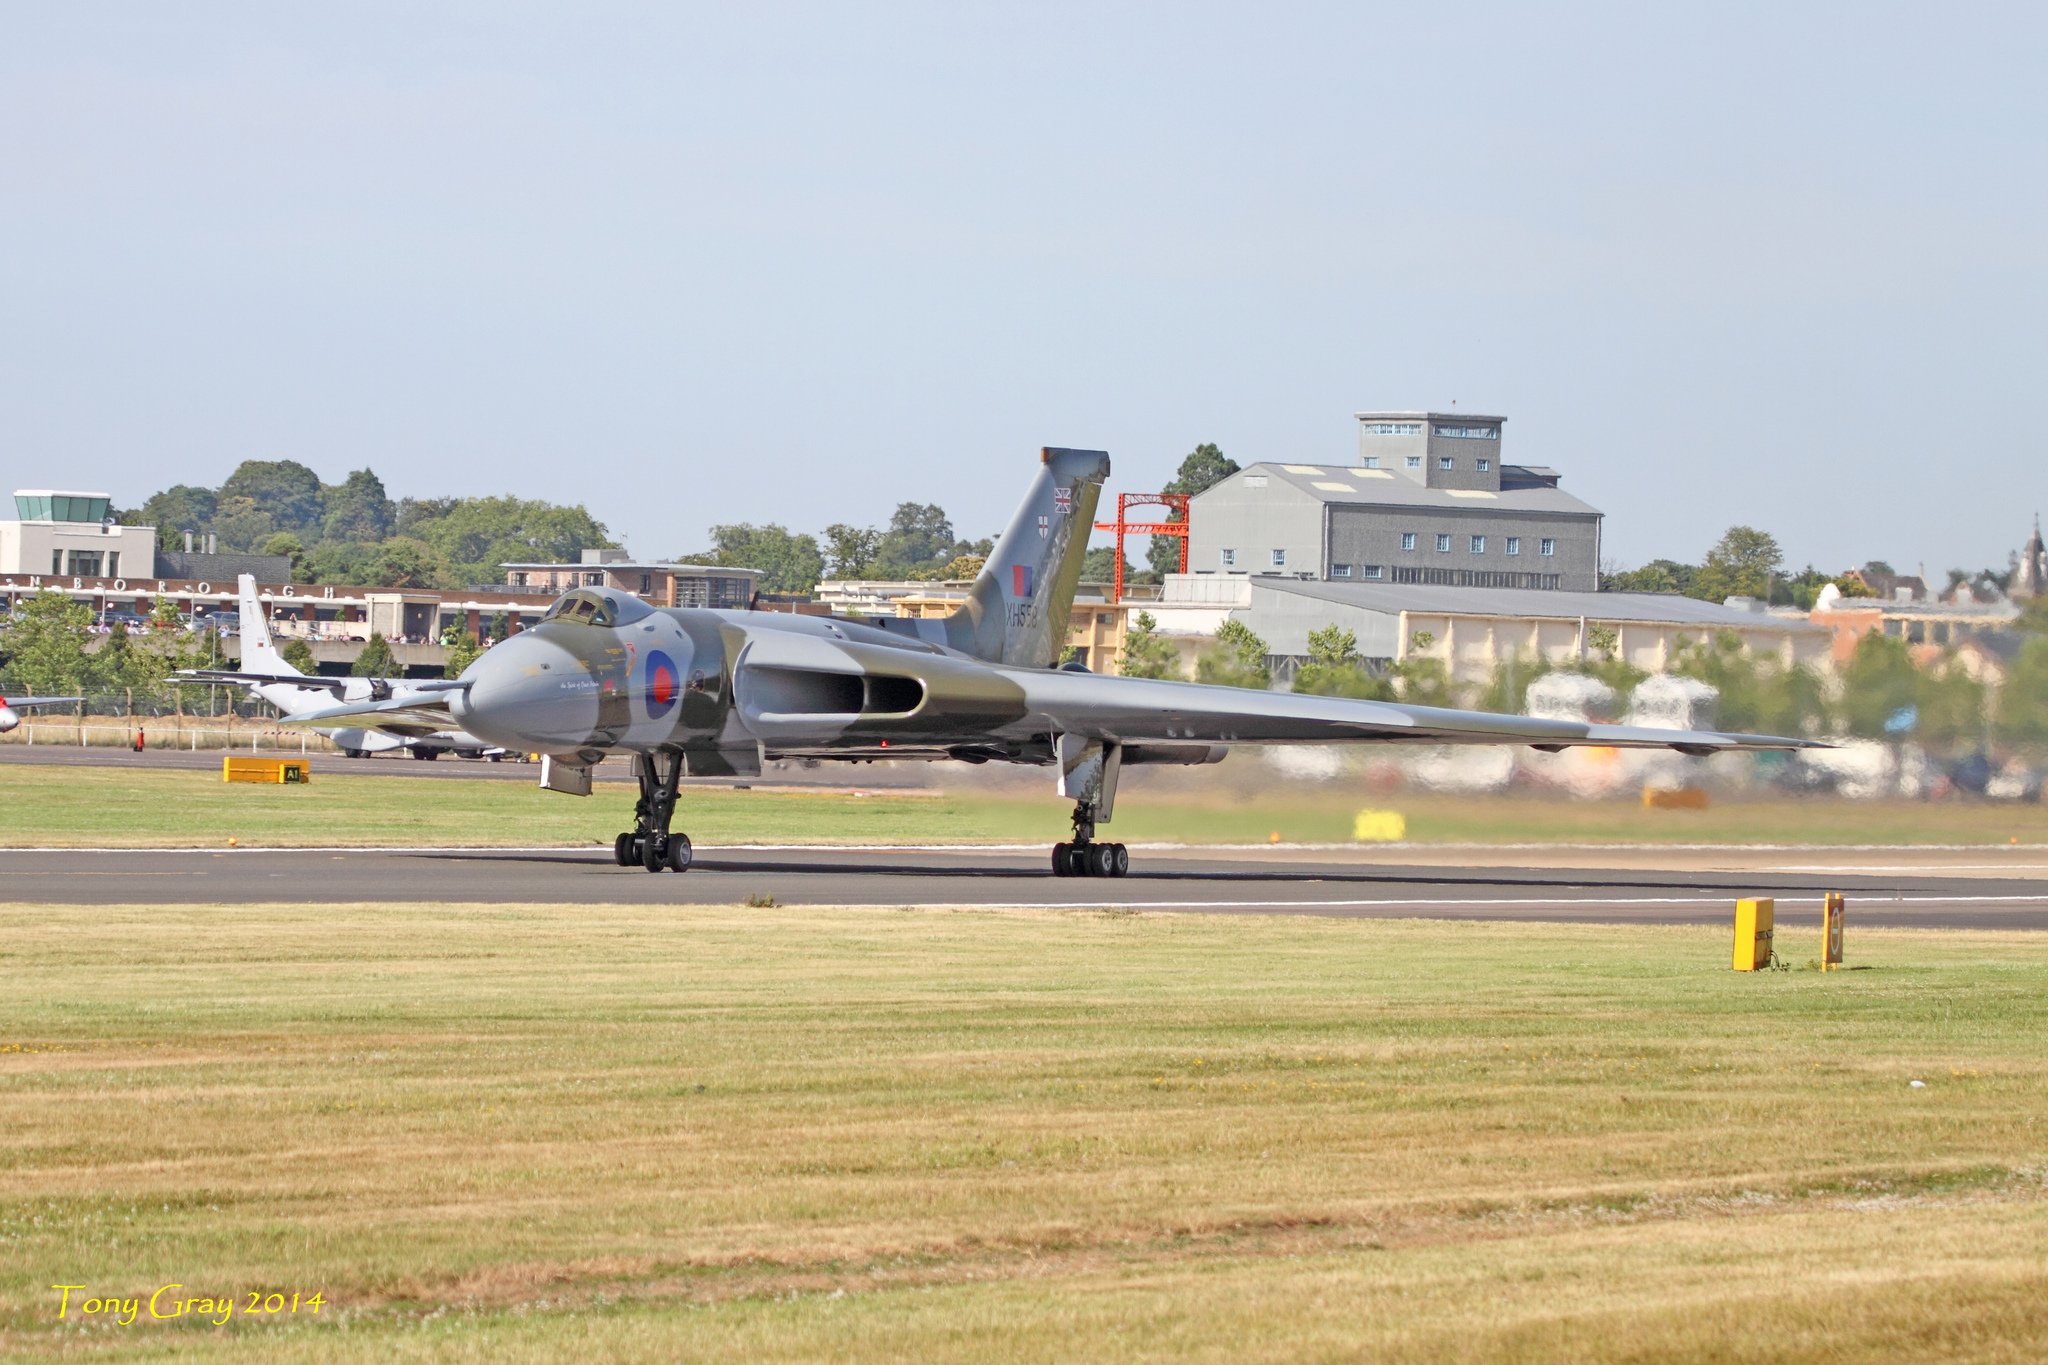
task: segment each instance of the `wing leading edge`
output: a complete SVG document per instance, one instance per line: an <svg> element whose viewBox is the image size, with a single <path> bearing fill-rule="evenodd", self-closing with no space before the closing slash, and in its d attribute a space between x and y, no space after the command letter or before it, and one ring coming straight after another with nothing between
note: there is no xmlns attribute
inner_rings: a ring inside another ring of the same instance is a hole
<svg viewBox="0 0 2048 1365"><path fill-rule="evenodd" d="M1074 672L1021 675L1029 708L1057 732L1119 742L1166 741L1261 744L1320 744L1367 742L1430 745L1471 744L1525 744L1544 749L1573 747L1666 748L1696 755L1738 750L1794 750L1829 746L1798 738L1601 724L1372 701L1267 692L1175 681L1117 678Z"/></svg>

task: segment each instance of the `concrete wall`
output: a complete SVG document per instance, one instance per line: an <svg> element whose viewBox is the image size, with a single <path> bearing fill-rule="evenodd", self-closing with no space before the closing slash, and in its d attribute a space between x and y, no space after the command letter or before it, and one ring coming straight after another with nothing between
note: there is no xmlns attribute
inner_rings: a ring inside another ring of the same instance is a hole
<svg viewBox="0 0 2048 1365"><path fill-rule="evenodd" d="M101 576L138 580L155 577L156 532L154 527L116 526L108 529L96 523L0 522L0 574L53 575L52 552L83 551L103 555ZM104 556L118 553L118 566L108 570ZM54 572L66 577L72 576L68 567Z"/></svg>

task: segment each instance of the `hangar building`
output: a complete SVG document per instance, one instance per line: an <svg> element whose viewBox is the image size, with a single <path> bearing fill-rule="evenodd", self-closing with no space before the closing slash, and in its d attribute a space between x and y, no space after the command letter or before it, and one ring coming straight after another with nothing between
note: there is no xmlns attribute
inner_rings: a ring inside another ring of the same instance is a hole
<svg viewBox="0 0 2048 1365"><path fill-rule="evenodd" d="M1555 470L1501 463L1502 417L1455 413L1374 411L1358 413L1360 456L1355 466L1259 462L1197 494L1190 505L1190 571L1346 582L1590 592L1597 590L1602 513L1560 489Z"/></svg>

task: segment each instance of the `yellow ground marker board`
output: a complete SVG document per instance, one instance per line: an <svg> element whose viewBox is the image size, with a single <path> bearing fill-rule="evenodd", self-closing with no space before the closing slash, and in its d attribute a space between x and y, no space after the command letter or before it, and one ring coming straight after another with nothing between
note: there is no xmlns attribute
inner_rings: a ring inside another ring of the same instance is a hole
<svg viewBox="0 0 2048 1365"><path fill-rule="evenodd" d="M1753 971L1767 969L1771 963L1773 942L1774 900L1770 898L1747 898L1736 901L1735 931L1732 961L1733 968L1738 971Z"/></svg>
<svg viewBox="0 0 2048 1365"><path fill-rule="evenodd" d="M230 755L223 758L223 781L227 783L251 783L305 785L310 781L310 766L304 758L283 759L276 758L239 757Z"/></svg>

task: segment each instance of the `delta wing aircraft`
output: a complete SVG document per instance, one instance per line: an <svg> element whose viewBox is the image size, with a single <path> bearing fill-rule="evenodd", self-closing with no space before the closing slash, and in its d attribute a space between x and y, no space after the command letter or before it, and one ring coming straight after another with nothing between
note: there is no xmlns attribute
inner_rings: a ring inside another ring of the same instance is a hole
<svg viewBox="0 0 2048 1365"><path fill-rule="evenodd" d="M1799 739L1617 726L1093 674L1057 664L1100 490L1110 469L1104 452L1046 448L1030 491L959 609L948 618L857 620L761 612L655 608L622 591L582 587L559 598L538 624L489 650L454 681L426 695L367 700L296 718L314 727L365 726L424 736L458 727L486 742L543 754L542 787L587 796L593 766L614 754L630 757L640 788L634 828L614 840L619 865L682 871L692 858L688 836L670 829L683 775L754 775L768 759L997 761L1049 767L1073 809L1073 839L1054 845L1051 869L1061 876L1122 876L1130 863L1124 846L1094 838L1113 813L1120 772L1131 765L1217 763L1232 744L1526 744L1546 751L1581 745L1670 748L1689 755L1809 747Z"/></svg>
<svg viewBox="0 0 2048 1365"><path fill-rule="evenodd" d="M277 708L286 718L324 711L336 702L359 703L421 697L450 684L389 679L308 675L290 664L276 647L258 598L254 576L238 576L241 668L193 670L179 672L180 679L242 686ZM331 738L350 758L405 748L418 759L434 759L450 749L466 755L499 757L508 752L451 726L425 733L395 733L357 726L331 729Z"/></svg>

